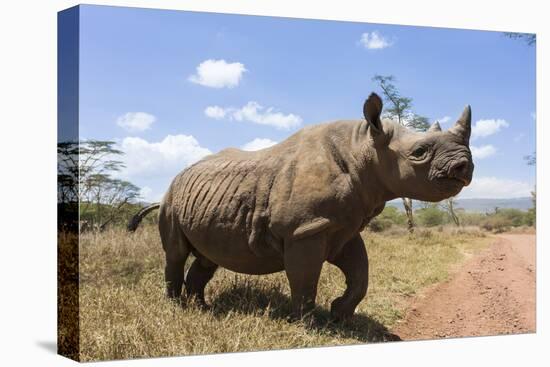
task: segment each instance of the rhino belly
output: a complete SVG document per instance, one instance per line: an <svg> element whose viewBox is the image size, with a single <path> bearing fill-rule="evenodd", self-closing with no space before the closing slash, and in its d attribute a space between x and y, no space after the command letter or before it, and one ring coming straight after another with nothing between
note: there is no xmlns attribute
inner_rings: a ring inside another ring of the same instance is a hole
<svg viewBox="0 0 550 367"><path fill-rule="evenodd" d="M200 233L190 233L188 237L192 245L200 254L216 264L232 271L247 274L254 274L256 275L274 273L284 269L283 260L282 256L258 256L251 250L246 239L231 232L220 231L215 233L211 232L206 234Z"/></svg>
<svg viewBox="0 0 550 367"><path fill-rule="evenodd" d="M182 180L183 189L182 202L180 209L180 221L183 230L190 243L199 253L218 265L233 271L250 274L261 274L272 273L283 269L282 255L272 247L274 239L266 235L268 219L266 188L266 176L259 177L255 170L256 166L248 162L224 162L216 165L209 164L204 167L198 166Z"/></svg>

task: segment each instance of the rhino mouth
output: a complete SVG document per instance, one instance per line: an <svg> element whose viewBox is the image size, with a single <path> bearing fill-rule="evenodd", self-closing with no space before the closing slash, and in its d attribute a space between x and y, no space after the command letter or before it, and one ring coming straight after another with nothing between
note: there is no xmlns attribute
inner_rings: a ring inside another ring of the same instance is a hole
<svg viewBox="0 0 550 367"><path fill-rule="evenodd" d="M460 177L448 177L449 180L452 180L456 182L461 184L463 186L468 186L470 184L470 180L466 179L468 178Z"/></svg>
<svg viewBox="0 0 550 367"><path fill-rule="evenodd" d="M456 176L452 176L442 175L435 178L440 184L448 184L453 185L468 186L471 182L471 180L466 177Z"/></svg>
<svg viewBox="0 0 550 367"><path fill-rule="evenodd" d="M441 177L437 178L437 181L444 186L446 186L450 187L454 189L461 189L461 188L469 185L470 181L465 178L459 177L452 177L446 176L448 177Z"/></svg>

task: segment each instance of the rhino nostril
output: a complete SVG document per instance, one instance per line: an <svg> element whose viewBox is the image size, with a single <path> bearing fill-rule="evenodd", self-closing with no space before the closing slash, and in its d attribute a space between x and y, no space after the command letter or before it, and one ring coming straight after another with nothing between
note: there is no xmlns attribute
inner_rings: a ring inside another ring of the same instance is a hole
<svg viewBox="0 0 550 367"><path fill-rule="evenodd" d="M453 166L452 167L450 171L450 176L453 177L460 177L464 176L467 172L468 166L467 162L462 162L458 163Z"/></svg>

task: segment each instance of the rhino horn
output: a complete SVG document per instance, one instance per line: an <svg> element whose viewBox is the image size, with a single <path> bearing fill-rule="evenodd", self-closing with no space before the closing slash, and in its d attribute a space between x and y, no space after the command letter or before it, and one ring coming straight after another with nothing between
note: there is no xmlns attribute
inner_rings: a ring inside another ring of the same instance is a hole
<svg viewBox="0 0 550 367"><path fill-rule="evenodd" d="M471 108L468 104L464 109L461 116L454 125L449 131L454 134L462 137L466 143L470 143L469 142L471 131Z"/></svg>
<svg viewBox="0 0 550 367"><path fill-rule="evenodd" d="M440 125L438 121L437 121L433 123L427 131L428 132L441 132L442 130Z"/></svg>

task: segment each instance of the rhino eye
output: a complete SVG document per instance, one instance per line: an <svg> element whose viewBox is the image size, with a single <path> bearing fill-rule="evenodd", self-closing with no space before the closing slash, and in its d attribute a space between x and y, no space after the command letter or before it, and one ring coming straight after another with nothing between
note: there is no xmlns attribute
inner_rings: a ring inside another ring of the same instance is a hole
<svg viewBox="0 0 550 367"><path fill-rule="evenodd" d="M412 156L416 158L421 158L427 153L427 149L424 147L418 147L412 152Z"/></svg>

